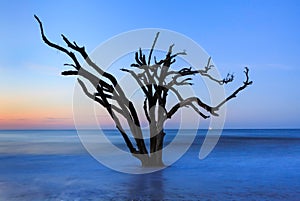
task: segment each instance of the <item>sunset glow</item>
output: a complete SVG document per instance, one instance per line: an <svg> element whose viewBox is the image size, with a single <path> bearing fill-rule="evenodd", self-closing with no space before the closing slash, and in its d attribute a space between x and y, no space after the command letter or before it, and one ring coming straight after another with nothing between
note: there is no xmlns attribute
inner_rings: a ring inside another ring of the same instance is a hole
<svg viewBox="0 0 300 201"><path fill-rule="evenodd" d="M116 35L129 30L152 27L158 27L173 30L189 37L203 47L214 60L218 68L224 76L229 72L237 76L233 85L226 88L227 95L242 83L244 78L243 68L248 65L254 85L239 95L238 99L229 103L225 128L296 128L300 128L299 83L300 66L299 59L300 29L298 25L300 4L296 1L278 2L276 4L271 1L249 1L243 3L238 1L213 3L200 1L191 3L179 2L172 4L158 2L147 5L149 11L156 10L156 4L160 4L162 10L171 11L166 15L138 15L132 10L139 10L138 4L132 3L117 7L112 3L92 1L83 5L78 2L72 2L74 8L70 9L68 2L61 2L57 5L49 2L24 1L20 2L8 1L1 4L0 21L2 28L0 35L2 39L0 50L0 129L74 128L72 104L73 92L76 78L64 77L59 74L64 69L63 64L70 61L67 57L45 45L41 39L38 25L33 16L38 15L44 23L46 34L49 38L60 45L64 44L59 35L62 33L86 48L89 53L103 42ZM101 122L108 127L114 127L107 114L103 112ZM85 13L79 17L77 13ZM175 120L172 125L177 125ZM212 9L200 9L204 7Z"/></svg>

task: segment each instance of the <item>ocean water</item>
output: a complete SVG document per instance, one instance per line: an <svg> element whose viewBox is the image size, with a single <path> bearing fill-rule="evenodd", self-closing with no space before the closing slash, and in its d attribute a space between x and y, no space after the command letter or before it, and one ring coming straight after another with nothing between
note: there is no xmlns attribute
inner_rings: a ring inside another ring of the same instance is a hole
<svg viewBox="0 0 300 201"><path fill-rule="evenodd" d="M175 163L161 171L142 175L135 175L116 172L104 166L94 159L83 147L75 130L36 130L0 131L0 201L15 200L96 200L296 200L300 200L300 130L294 129L270 130L240 130L223 130L220 140L212 152L203 161L198 158L199 152L206 130L198 130L196 138L188 151ZM125 150L122 139L115 130L105 130L105 133L114 144ZM167 144L174 138L177 130L167 130Z"/></svg>

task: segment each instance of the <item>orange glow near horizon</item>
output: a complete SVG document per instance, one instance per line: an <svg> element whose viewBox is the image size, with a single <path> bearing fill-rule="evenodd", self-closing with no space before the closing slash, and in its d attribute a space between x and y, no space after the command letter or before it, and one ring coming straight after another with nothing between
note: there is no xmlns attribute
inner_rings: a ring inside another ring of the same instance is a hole
<svg viewBox="0 0 300 201"><path fill-rule="evenodd" d="M53 97L52 101L46 101L47 97L43 98L39 98L34 96L22 96L18 97L6 96L1 98L0 112L1 110L0 123L0 129L30 129L64 127L73 127L72 108L68 106L62 105L57 103Z"/></svg>
<svg viewBox="0 0 300 201"><path fill-rule="evenodd" d="M75 127L73 118L72 101L70 98L63 97L57 96L49 100L49 97L41 96L38 97L34 96L30 96L12 97L10 94L4 97L0 97L0 109L1 113L0 120L0 130L3 129L74 129ZM102 126L108 127L112 127L112 122L106 114L105 112L100 120ZM89 126L89 122L83 122L88 126Z"/></svg>

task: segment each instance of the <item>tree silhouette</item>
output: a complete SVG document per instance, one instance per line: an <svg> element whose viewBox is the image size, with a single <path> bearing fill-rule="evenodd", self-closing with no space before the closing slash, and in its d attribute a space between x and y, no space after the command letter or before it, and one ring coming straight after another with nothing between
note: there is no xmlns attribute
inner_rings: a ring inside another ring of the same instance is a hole
<svg viewBox="0 0 300 201"><path fill-rule="evenodd" d="M35 18L39 24L42 38L47 45L64 53L70 57L73 63L63 65L75 68L73 70L63 71L61 74L65 76L74 75L78 76L77 80L86 96L98 103L105 108L115 123L116 127L119 131L132 155L140 160L143 166L163 166L162 155L165 134L164 129L164 123L169 119L182 107L190 107L205 120L210 115L218 116L218 109L228 101L236 97L236 95L253 83L249 79L249 70L246 66L245 71L246 79L241 87L235 90L232 94L215 106L210 106L202 101L197 97L182 97L180 93L175 89L179 86L188 85L192 85L190 76L197 74L208 78L212 81L222 85L232 82L235 76L228 74L226 78L219 80L210 75L210 71L213 67L210 57L203 70L194 70L191 68L183 68L179 71L175 71L170 68L175 61L176 57L180 55L186 55L186 52L173 53L172 51L174 44L170 45L167 53L164 59L157 61L155 56L152 64L152 56L159 33L157 33L147 59L140 48L135 54L135 63L131 64L132 70L123 68L122 71L128 72L137 83L143 92L145 96L143 104L143 110L148 122L150 131L150 149L148 150L144 140L139 118L135 107L123 91L116 78L111 74L101 69L102 68L92 61L86 51L84 46L78 46L76 42L70 42L69 39L62 34L62 38L68 47L63 47L49 41L45 35L42 23L35 14ZM169 91L174 93L178 101L173 107L167 109L166 104ZM83 58L88 65L97 72L97 74L86 70L78 60L78 55ZM130 129L127 132L120 123L119 116L124 117ZM90 92L87 88L82 79L89 81L94 88L95 92ZM133 136L135 143L130 140L129 135Z"/></svg>

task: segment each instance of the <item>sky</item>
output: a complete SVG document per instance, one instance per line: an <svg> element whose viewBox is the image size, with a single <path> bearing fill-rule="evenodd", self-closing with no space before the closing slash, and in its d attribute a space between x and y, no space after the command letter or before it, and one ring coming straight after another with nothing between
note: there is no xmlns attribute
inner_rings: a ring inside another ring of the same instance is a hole
<svg viewBox="0 0 300 201"><path fill-rule="evenodd" d="M68 62L69 58L55 50L51 49L42 42L38 26L33 15L38 15L43 22L48 38L63 46L60 36L61 32L85 47L89 53L103 42L116 35L131 30L145 28L161 28L176 31L192 39L205 49L213 59L220 72L224 75L228 72L234 72L237 81L225 90L228 94L243 81L243 68L247 65L250 69L250 77L255 83L228 104L225 128L300 128L300 93L299 89L300 83L300 25L300 2L287 0L279 1L231 1L130 1L126 2L108 1L11 1L1 1L0 16L0 129L53 129L74 128L72 105L74 86L76 79L72 77L64 77L59 74L64 69L63 64Z"/></svg>

